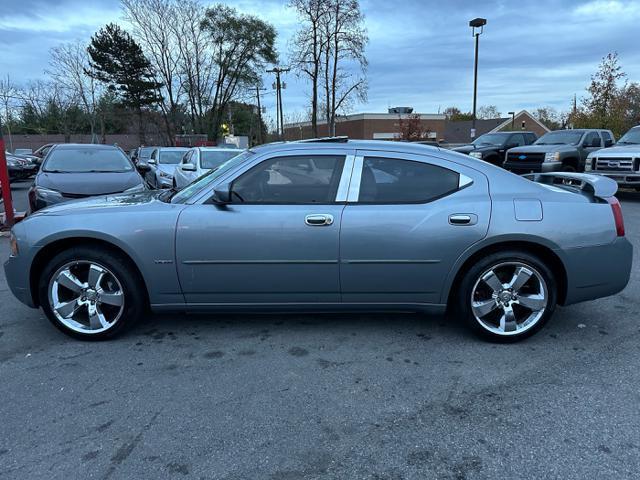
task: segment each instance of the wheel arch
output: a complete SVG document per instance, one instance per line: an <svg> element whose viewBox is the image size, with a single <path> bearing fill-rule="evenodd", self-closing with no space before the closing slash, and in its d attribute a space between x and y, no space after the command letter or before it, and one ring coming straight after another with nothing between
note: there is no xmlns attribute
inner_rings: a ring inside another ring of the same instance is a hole
<svg viewBox="0 0 640 480"><path fill-rule="evenodd" d="M531 238L524 239L502 239L491 243L480 245L465 254L460 258L450 274L446 285L448 288L444 291L446 304L451 305L460 284L464 275L473 264L481 258L492 253L508 250L521 250L539 257L553 273L558 285L558 302L561 306L565 303L567 294L568 278L565 264L554 248L542 240Z"/></svg>
<svg viewBox="0 0 640 480"><path fill-rule="evenodd" d="M140 284L144 290L144 294L147 304L149 304L149 291L147 283L143 274L134 259L134 257L116 242L91 236L75 236L55 239L49 242L39 250L32 260L29 272L29 283L32 300L35 306L39 306L38 289L38 282L41 274L48 260L49 260L59 253L68 249L76 247L95 247L112 252L120 256L128 262L138 277Z"/></svg>

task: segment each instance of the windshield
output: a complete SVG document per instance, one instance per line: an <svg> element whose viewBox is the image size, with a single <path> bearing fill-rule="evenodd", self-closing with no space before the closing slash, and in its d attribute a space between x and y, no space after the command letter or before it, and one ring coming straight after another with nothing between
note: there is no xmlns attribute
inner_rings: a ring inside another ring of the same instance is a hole
<svg viewBox="0 0 640 480"><path fill-rule="evenodd" d="M228 160L224 163L198 178L192 183L180 191L171 198L171 203L181 203L185 201L205 187L215 181L216 179L230 170L250 159L255 154L250 151L246 151Z"/></svg>
<svg viewBox="0 0 640 480"><path fill-rule="evenodd" d="M620 140L616 143L620 145L631 144L640 144L640 127L636 127L629 130L622 138L618 139Z"/></svg>
<svg viewBox="0 0 640 480"><path fill-rule="evenodd" d="M139 153L139 158L146 158L146 159L150 158L150 157L152 153L155 149L155 147L141 147Z"/></svg>
<svg viewBox="0 0 640 480"><path fill-rule="evenodd" d="M497 133L493 134L486 134L479 137L471 143L476 146L485 145L501 145L505 142L509 135L510 134L504 134Z"/></svg>
<svg viewBox="0 0 640 480"><path fill-rule="evenodd" d="M578 131L567 130L563 131L556 131L550 132L546 134L539 139L533 144L537 145L551 145L566 144L577 145L580 141L584 133L583 131Z"/></svg>
<svg viewBox="0 0 640 480"><path fill-rule="evenodd" d="M211 169L216 168L228 160L242 153L240 150L232 151L234 150L224 150L216 151L210 150L200 151L200 165L202 169Z"/></svg>
<svg viewBox="0 0 640 480"><path fill-rule="evenodd" d="M120 149L114 148L87 148L79 147L77 148L66 148L54 149L49 155L43 168L43 172L70 173L107 172L129 172L133 171L133 167L130 161Z"/></svg>
<svg viewBox="0 0 640 480"><path fill-rule="evenodd" d="M169 150L160 150L159 155L159 164L178 164L182 159L184 155L187 151L187 149L173 149Z"/></svg>

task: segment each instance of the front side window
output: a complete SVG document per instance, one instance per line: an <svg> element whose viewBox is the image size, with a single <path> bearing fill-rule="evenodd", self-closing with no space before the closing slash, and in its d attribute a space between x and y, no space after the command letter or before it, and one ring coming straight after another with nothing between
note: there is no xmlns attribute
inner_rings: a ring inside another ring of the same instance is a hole
<svg viewBox="0 0 640 480"><path fill-rule="evenodd" d="M524 146L525 144L525 140L523 135L521 134L516 134L511 137L509 141L510 145L519 146Z"/></svg>
<svg viewBox="0 0 640 480"><path fill-rule="evenodd" d="M600 137L597 132L589 132L585 137L583 144L584 147L597 147L601 146L601 141Z"/></svg>
<svg viewBox="0 0 640 480"><path fill-rule="evenodd" d="M401 203L425 203L444 196L457 190L459 186L459 174L451 170L426 163L406 160L370 157L364 159L358 202L363 203L390 204Z"/></svg>
<svg viewBox="0 0 640 480"><path fill-rule="evenodd" d="M232 202L237 203L294 204L327 204L335 202L335 198L344 162L344 156L321 156L306 155L291 157L279 157L266 160L241 176L232 185Z"/></svg>

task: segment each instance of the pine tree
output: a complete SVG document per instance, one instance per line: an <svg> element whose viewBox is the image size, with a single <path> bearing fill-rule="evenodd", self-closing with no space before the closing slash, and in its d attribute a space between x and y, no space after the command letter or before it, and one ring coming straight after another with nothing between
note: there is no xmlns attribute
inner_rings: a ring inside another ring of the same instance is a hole
<svg viewBox="0 0 640 480"><path fill-rule="evenodd" d="M143 107L152 105L162 100L158 92L162 84L154 79L153 71L141 48L128 33L115 24L108 24L93 36L87 50L90 57L90 69L87 73L107 85L108 89L115 93L122 105L133 109L138 113L140 142L144 144L143 113Z"/></svg>

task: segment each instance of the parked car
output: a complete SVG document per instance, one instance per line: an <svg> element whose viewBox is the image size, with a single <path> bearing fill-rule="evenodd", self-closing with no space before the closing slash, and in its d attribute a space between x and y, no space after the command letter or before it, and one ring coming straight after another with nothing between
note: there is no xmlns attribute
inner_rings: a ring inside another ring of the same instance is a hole
<svg viewBox="0 0 640 480"><path fill-rule="evenodd" d="M38 169L37 165L33 163L33 162L5 151L5 155L9 172L10 178L15 180L26 179L36 174Z"/></svg>
<svg viewBox="0 0 640 480"><path fill-rule="evenodd" d="M188 149L183 147L160 147L154 149L147 163L150 167L145 176L146 181L151 187L157 189L173 187L173 177L176 167L181 161Z"/></svg>
<svg viewBox="0 0 640 480"><path fill-rule="evenodd" d="M155 149L159 148L159 146L143 146L135 149L130 153L130 158L136 166L139 162L147 163L152 154Z"/></svg>
<svg viewBox="0 0 640 480"><path fill-rule="evenodd" d="M44 158L55 144L45 144L37 149L32 154L40 159L38 165L41 165Z"/></svg>
<svg viewBox="0 0 640 480"><path fill-rule="evenodd" d="M144 181L131 162L121 149L115 146L88 144L59 144L50 149L28 195L31 212L65 201L100 195L141 192L146 189Z"/></svg>
<svg viewBox="0 0 640 480"><path fill-rule="evenodd" d="M524 131L516 132L501 132L489 133L482 135L470 144L452 149L454 151L466 154L472 157L483 160L501 167L505 160L505 153L509 149L533 144L537 140L537 136L534 132Z"/></svg>
<svg viewBox="0 0 640 480"><path fill-rule="evenodd" d="M176 167L173 177L173 187L181 189L209 171L219 166L235 156L240 154L243 151L235 148L203 147L196 147L187 151L182 160Z"/></svg>
<svg viewBox="0 0 640 480"><path fill-rule="evenodd" d="M632 262L632 245L626 238L615 182L605 177L572 173L537 174L527 179L455 152L398 142L369 141L325 142L273 143L243 152L180 191L168 190L108 196L53 206L24 220L12 228L11 255L5 266L7 282L14 294L29 307L41 307L50 321L63 332L85 340L111 337L140 317L149 306L155 311L249 311L404 310L442 312L448 307L474 331L497 341L521 340L539 330L550 318L557 304L567 305L619 293L628 283Z"/></svg>
<svg viewBox="0 0 640 480"><path fill-rule="evenodd" d="M589 154L586 164L586 171L606 176L616 181L620 186L634 188L640 191L640 125L632 128L619 139L615 146L603 149Z"/></svg>
<svg viewBox="0 0 640 480"><path fill-rule="evenodd" d="M589 154L601 148L613 145L614 141L613 133L608 130L586 129L576 129L574 130L560 130L549 132L536 141L533 145L508 149L503 167L508 170L518 174L538 172L553 172L557 171L572 172L584 172L586 159Z"/></svg>
<svg viewBox="0 0 640 480"><path fill-rule="evenodd" d="M32 155L33 153L32 149L28 148L19 148L14 150L14 154L19 156L20 155Z"/></svg>

